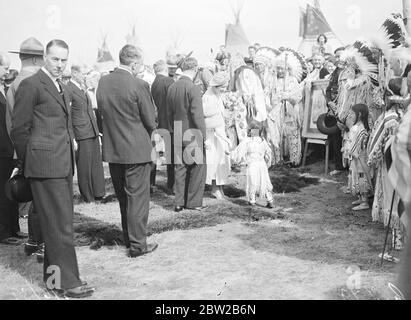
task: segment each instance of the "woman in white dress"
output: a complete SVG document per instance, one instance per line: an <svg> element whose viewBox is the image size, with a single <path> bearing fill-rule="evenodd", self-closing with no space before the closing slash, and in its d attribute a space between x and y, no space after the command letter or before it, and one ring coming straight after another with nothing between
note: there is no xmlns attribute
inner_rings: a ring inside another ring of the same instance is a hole
<svg viewBox="0 0 411 320"><path fill-rule="evenodd" d="M220 72L215 74L209 84L209 88L205 93L203 97L203 107L207 132L206 141L206 151L207 171L206 184L212 186L212 195L218 199L224 199L223 185L227 184L228 176L230 172L230 158L229 154L230 148L230 141L227 136L225 130L224 107L222 97L222 93L226 91L229 79L226 73Z"/></svg>

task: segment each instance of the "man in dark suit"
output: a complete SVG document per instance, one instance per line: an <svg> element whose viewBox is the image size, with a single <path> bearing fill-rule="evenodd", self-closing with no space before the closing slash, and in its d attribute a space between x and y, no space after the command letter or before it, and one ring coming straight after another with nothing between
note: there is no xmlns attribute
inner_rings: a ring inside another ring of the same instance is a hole
<svg viewBox="0 0 411 320"><path fill-rule="evenodd" d="M140 50L132 45L125 45L119 53L120 67L110 74L101 78L97 91L97 103L102 116L103 132L103 161L108 162L115 192L119 201L125 245L129 248L129 257L134 258L153 251L157 248L158 244L147 244L146 238L150 196L150 174L152 161L151 156L152 149L151 134L156 127L154 106L152 100L148 83L135 77L143 62Z"/></svg>
<svg viewBox="0 0 411 320"><path fill-rule="evenodd" d="M167 108L169 117L170 125L173 129L174 135L175 190L175 211L180 213L184 208L191 209L201 210L204 192L206 176L206 171L204 141L206 133L201 91L199 87L194 84L193 80L198 70L198 63L195 58L189 57L183 62L182 67L183 74L178 81L169 87L167 97Z"/></svg>
<svg viewBox="0 0 411 320"><path fill-rule="evenodd" d="M41 42L34 38L31 37L22 42L19 51L10 51L11 53L18 54L21 62L21 69L19 74L8 90L7 94L8 114L5 116L8 121L8 130L11 131L11 120L12 110L14 109L16 92L21 82L25 79L37 73L44 64L44 47ZM24 250L27 256L34 255L37 257L37 261L41 263L44 261L44 242L42 238L39 218L33 206L33 202L19 204L20 215L28 215L28 239L24 246Z"/></svg>
<svg viewBox="0 0 411 320"><path fill-rule="evenodd" d="M25 176L29 178L33 195L33 202L40 219L41 229L45 244L44 269L43 278L48 289L62 291L68 297L80 298L92 295L94 288L88 286L80 280L77 260L74 243L73 218L74 214L73 201L73 179L74 157L71 111L69 95L59 80L66 66L69 52L68 46L63 40L53 40L47 44L44 58L45 64L36 74L22 81L16 93L16 99L12 117L12 124L11 137L15 147L18 158Z"/></svg>
<svg viewBox="0 0 411 320"><path fill-rule="evenodd" d="M331 75L329 84L326 90L326 100L329 111L332 115L336 115L337 111L337 105L336 105L338 97L340 81L339 80L340 75L343 70L343 67L340 62L340 55L345 49L342 47L335 50L335 55L336 63L337 67ZM342 151L341 153L342 145L342 134L340 130L344 129L343 124L337 122L340 129L337 133L329 136L330 143L332 147L332 149L335 165L335 170L330 173L331 175L335 175L341 172L344 168L342 162Z"/></svg>
<svg viewBox="0 0 411 320"><path fill-rule="evenodd" d="M168 74L168 69L166 64L164 60L160 60L153 65L156 76L151 88L151 91L155 105L156 105L157 109L158 128L166 130L170 133L170 139L172 134L172 128L168 119L167 104L166 100L167 96L168 88L175 82ZM169 150L165 150L170 152L170 155L166 154L166 158L169 160L167 166L167 187L171 193L174 186L174 177L173 152L173 145L172 140Z"/></svg>
<svg viewBox="0 0 411 320"><path fill-rule="evenodd" d="M72 120L74 135L78 145L78 149L76 154L76 158L78 182L80 193L84 201L88 203L102 199L105 195L105 187L104 174L99 139L99 132L96 118L92 106L91 100L86 91L84 85L86 70L85 66L76 65L72 65L71 70L71 80L67 83L71 98Z"/></svg>
<svg viewBox="0 0 411 320"><path fill-rule="evenodd" d="M6 196L4 186L12 173L14 166L13 156L14 154L14 149L8 133L6 116L7 112L6 105L6 101L4 85L5 78L8 73L10 61L6 54L0 52L0 243L9 244L19 244L19 240L15 236L20 231L19 226L19 222L18 203L9 200Z"/></svg>

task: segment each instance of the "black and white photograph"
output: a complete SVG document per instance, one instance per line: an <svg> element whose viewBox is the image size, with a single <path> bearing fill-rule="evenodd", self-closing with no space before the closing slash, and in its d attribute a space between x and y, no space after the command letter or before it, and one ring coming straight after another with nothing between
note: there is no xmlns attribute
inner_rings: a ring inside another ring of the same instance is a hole
<svg viewBox="0 0 411 320"><path fill-rule="evenodd" d="M411 134L411 0L374 1L370 0L49 0L0 0L0 301L20 300L77 301L134 300L147 315L143 319L199 318L211 316L263 317L262 301L317 300L411 300Z"/></svg>

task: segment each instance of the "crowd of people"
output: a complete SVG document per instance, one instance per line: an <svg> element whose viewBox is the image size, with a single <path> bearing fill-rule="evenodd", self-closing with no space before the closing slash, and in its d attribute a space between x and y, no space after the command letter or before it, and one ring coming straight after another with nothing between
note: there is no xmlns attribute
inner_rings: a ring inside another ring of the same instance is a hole
<svg viewBox="0 0 411 320"><path fill-rule="evenodd" d="M66 69L70 48L63 40L52 40L44 47L37 39L30 38L23 42L18 52L22 66L20 72L8 70L11 63L7 54L0 52L0 185L4 186L11 176L23 175L29 180L33 201L28 204L18 204L0 188L0 242L11 245L19 244L21 238L28 238L24 248L27 255L35 254L44 264L44 280L49 289L63 290L66 296L79 298L91 295L96 290L80 278L73 238L73 173L77 171L79 189L84 202L104 202L105 192L103 161L108 163L113 185L120 208L124 241L129 257L134 258L154 251L159 246L146 240L150 195L155 188L157 164L167 164L167 191L175 196L175 211L202 210L205 185L210 185L212 196L224 200L224 187L233 165L245 165L247 178L246 194L250 206L256 206L256 196L266 199L268 208L274 208L273 189L269 173L270 168L277 165L300 166L302 157L305 93L316 80L329 80L327 91L312 97L313 110L323 110L335 121L336 131L328 137L333 150L335 169L332 176L349 169L347 185L343 191L356 197L352 207L354 211L372 209L372 218L392 229L392 249L401 250L404 242L404 221L401 217L402 208L407 207L409 201L390 179L387 154L410 102L408 75L410 71L405 30L400 27L402 34L386 45L357 41L349 46L338 48L332 54L325 35L320 35L309 60L290 48L273 49L256 44L249 47L249 58L237 53L229 53L223 44L214 60L201 67L193 54L168 56L147 69L140 49L132 45L123 46L119 54L120 67L103 73L81 64L72 64L68 75ZM61 276L59 287L49 288L50 266L59 266ZM19 231L19 211L28 209L28 235ZM401 26L402 19L391 15L390 20Z"/></svg>

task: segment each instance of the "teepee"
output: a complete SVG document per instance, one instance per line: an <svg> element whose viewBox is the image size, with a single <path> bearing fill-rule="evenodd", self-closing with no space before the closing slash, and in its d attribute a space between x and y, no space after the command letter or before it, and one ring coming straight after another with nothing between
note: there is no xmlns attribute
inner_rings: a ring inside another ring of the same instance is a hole
<svg viewBox="0 0 411 320"><path fill-rule="evenodd" d="M235 24L226 24L225 37L225 43L226 49L230 54L234 55L238 53L242 54L244 56L248 56L248 51L249 41L247 37L241 24L240 19L241 12L243 8L243 5L239 6L237 4L237 8L232 8L235 19Z"/></svg>
<svg viewBox="0 0 411 320"><path fill-rule="evenodd" d="M307 3L306 9L300 8L300 32L299 36L303 38L298 49L298 51L302 53L307 57L311 57L312 53L312 48L314 44L316 44L318 36L323 33L328 39L327 44L334 50L339 47L344 46L340 40L336 35L329 24L326 18L322 12L318 0L315 0L313 5Z"/></svg>
<svg viewBox="0 0 411 320"><path fill-rule="evenodd" d="M136 25L134 24L132 28L131 34L128 34L126 37L126 43L134 46L139 47L139 40L136 34Z"/></svg>
<svg viewBox="0 0 411 320"><path fill-rule="evenodd" d="M101 73L106 73L112 71L116 66L116 64L109 50L107 43L107 35L106 33L103 37L103 41L101 46L98 50L98 54L96 63L95 64L95 69L96 69Z"/></svg>

